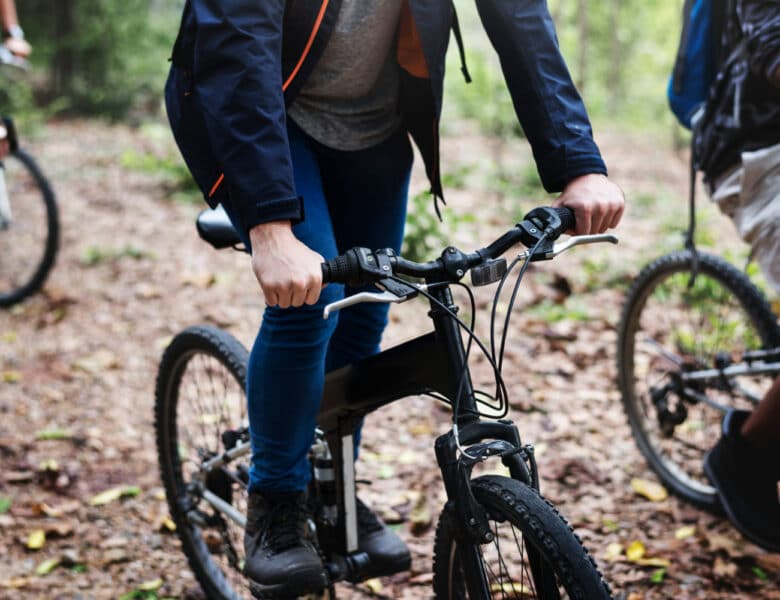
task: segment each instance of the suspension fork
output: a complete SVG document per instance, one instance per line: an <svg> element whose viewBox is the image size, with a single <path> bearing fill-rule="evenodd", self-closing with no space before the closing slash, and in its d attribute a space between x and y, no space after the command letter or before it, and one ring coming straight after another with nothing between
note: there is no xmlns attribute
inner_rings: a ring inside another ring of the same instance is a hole
<svg viewBox="0 0 780 600"><path fill-rule="evenodd" d="M489 583L482 567L480 545L494 542L494 533L491 529L486 511L477 501L471 489L472 472L475 465L490 458L500 458L503 464L508 467L512 478L539 489L532 446L523 447L516 427L511 421L501 420L496 422L475 422L465 425L457 439L453 431L438 437L435 444L436 455L448 498L447 507L456 518L456 537L467 587L471 598L491 598ZM462 453L459 444L468 445Z"/></svg>

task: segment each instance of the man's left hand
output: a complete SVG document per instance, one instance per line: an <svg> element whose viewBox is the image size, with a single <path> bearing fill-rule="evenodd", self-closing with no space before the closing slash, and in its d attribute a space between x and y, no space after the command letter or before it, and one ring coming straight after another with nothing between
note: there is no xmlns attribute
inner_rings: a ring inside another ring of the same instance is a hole
<svg viewBox="0 0 780 600"><path fill-rule="evenodd" d="M559 198L553 202L553 207L565 206L574 210L576 221L575 235L582 235L602 233L608 229L616 227L620 221L623 214L625 201L622 190L604 175L600 174L588 174L576 178L570 181Z"/></svg>

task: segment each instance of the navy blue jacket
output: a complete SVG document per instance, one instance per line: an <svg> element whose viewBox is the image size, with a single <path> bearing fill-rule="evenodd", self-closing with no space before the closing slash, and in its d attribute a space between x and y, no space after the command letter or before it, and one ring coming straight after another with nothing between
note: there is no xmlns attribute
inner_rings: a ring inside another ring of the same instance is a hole
<svg viewBox="0 0 780 600"><path fill-rule="evenodd" d="M173 132L187 164L210 205L229 201L246 231L263 222L289 219L295 222L303 218L303 205L295 190L286 127L286 106L292 102L321 56L337 17L341 0L188 0L172 58L172 68L166 87L166 103ZM607 172L593 138L585 107L573 84L558 47L554 28L545 0L476 0L482 22L498 54L516 112L529 139L543 184L549 192L561 191L572 178L589 173ZM442 196L438 150L445 58L454 12L451 0L406 0L399 25L398 58L401 81L400 109L405 125L420 150L435 195Z"/></svg>

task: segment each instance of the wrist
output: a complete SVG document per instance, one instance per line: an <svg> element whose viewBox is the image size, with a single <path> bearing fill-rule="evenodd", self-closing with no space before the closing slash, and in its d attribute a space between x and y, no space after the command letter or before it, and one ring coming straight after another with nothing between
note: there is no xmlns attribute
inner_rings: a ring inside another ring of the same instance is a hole
<svg viewBox="0 0 780 600"><path fill-rule="evenodd" d="M5 27L3 32L4 38L24 39L25 35L23 30L19 24L12 24Z"/></svg>
<svg viewBox="0 0 780 600"><path fill-rule="evenodd" d="M274 240L288 237L292 235L292 228L291 221L287 220L281 221L274 221L258 224L249 230L249 237L253 248L264 245Z"/></svg>

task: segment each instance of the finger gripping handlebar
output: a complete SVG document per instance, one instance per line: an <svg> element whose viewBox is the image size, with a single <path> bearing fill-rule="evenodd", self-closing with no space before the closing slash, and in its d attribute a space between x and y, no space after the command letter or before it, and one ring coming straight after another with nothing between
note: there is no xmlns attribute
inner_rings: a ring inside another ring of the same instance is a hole
<svg viewBox="0 0 780 600"><path fill-rule="evenodd" d="M562 226L562 231L574 230L576 226L575 214L573 210L567 207L555 207L553 209L560 219Z"/></svg>

